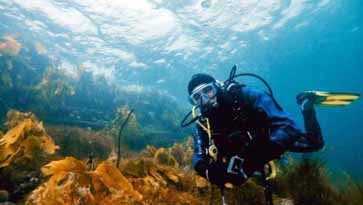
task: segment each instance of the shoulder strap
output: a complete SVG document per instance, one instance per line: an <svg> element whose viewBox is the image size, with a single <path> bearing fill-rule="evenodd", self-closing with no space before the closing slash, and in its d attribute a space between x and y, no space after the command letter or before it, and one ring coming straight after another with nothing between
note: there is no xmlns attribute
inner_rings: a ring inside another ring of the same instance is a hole
<svg viewBox="0 0 363 205"><path fill-rule="evenodd" d="M247 85L236 83L238 82L233 82L228 86L226 90L230 94L232 101L233 120L242 119L247 119L247 112L248 107L244 99L243 93L241 89Z"/></svg>

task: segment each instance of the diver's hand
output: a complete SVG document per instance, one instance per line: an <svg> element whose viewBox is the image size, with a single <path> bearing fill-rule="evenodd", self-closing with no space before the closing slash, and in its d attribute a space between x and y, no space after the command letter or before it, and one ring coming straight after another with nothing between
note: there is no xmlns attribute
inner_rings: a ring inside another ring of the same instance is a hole
<svg viewBox="0 0 363 205"><path fill-rule="evenodd" d="M206 175L206 178L209 182L218 186L224 186L226 175L226 170L224 166L220 164L215 163L211 163L206 170L205 177Z"/></svg>
<svg viewBox="0 0 363 205"><path fill-rule="evenodd" d="M225 186L226 184L226 183L230 183L230 184L238 186L239 185L241 185L247 181L248 177L240 173L236 174L227 173L225 177L226 177L225 182Z"/></svg>
<svg viewBox="0 0 363 205"><path fill-rule="evenodd" d="M304 111L313 110L314 108L314 103L317 97L315 93L311 92L305 92L301 93L296 96L297 104L299 104L300 105L302 110Z"/></svg>

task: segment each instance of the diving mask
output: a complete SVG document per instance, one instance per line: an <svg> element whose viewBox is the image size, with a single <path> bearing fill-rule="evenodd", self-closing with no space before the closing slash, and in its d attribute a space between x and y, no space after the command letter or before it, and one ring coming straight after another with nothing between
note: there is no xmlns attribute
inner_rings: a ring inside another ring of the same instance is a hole
<svg viewBox="0 0 363 205"><path fill-rule="evenodd" d="M216 85L213 81L213 83L203 84L200 85L195 88L189 98L190 98L190 102L194 105L199 105L214 104L218 103L216 101L217 90L218 90Z"/></svg>

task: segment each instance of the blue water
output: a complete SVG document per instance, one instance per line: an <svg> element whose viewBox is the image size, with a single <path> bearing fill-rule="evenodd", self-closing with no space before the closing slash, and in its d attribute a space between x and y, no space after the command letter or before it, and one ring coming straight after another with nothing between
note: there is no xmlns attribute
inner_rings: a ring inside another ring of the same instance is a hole
<svg viewBox="0 0 363 205"><path fill-rule="evenodd" d="M300 112L295 102L295 96L299 91L314 90L363 93L363 0L330 0L312 1L306 0L218 1L214 0L192 1L145 0L135 1L79 1L15 0L0 0L0 36L11 35L25 46L39 43L47 49L46 54L53 59L54 63L72 75L81 67L98 76L103 76L111 83L122 85L131 92L159 90L165 95L175 98L182 107L188 107L186 93L186 85L192 74L198 72L207 72L222 80L226 78L232 65L237 64L240 71L257 73L269 81L280 104L287 110L302 124ZM363 100L346 107L334 108L317 108L318 116L326 142L326 149L321 153L333 169L347 171L359 179L363 169ZM248 80L249 85L262 86L256 82Z"/></svg>

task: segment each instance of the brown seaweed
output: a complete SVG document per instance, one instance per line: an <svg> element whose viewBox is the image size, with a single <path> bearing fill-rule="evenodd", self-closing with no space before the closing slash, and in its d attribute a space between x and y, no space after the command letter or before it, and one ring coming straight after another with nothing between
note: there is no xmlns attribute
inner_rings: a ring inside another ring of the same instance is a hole
<svg viewBox="0 0 363 205"><path fill-rule="evenodd" d="M29 114L22 114L16 111L12 110L7 113L9 118L6 124L7 124L9 130L5 135L0 138L0 168L8 166L13 163L26 160L33 160L37 156L42 153L47 154L54 154L58 147L54 142L52 138L47 134L43 126L43 123L38 121L33 115Z"/></svg>

